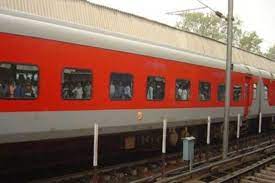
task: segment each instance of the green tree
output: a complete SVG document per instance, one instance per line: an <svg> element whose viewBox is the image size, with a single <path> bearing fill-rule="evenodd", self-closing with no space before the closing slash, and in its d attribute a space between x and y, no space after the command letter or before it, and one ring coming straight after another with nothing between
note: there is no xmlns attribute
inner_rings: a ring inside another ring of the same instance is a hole
<svg viewBox="0 0 275 183"><path fill-rule="evenodd" d="M191 12L182 14L181 21L177 22L176 27L182 30L191 32L207 37L223 42L226 42L227 32L227 22L223 19L218 17L213 13L209 13ZM242 29L242 21L238 18L235 17L233 24L233 45L254 53L261 54L261 49L260 45L263 40L259 37L255 31L251 32L244 32Z"/></svg>
<svg viewBox="0 0 275 183"><path fill-rule="evenodd" d="M251 32L244 32L241 38L239 43L239 47L248 51L259 54L262 54L260 45L263 41L264 40L260 38L255 31Z"/></svg>
<svg viewBox="0 0 275 183"><path fill-rule="evenodd" d="M195 33L200 35L214 39L219 41L226 42L227 32L227 22L223 19L218 17L213 13L206 13L208 14L197 12L193 12L191 13L184 13L181 18L181 19L178 23L177 21L176 27L182 30ZM237 18L236 18L233 25L233 33L234 35L233 44L236 45L238 44L242 34L241 26L242 22Z"/></svg>
<svg viewBox="0 0 275 183"><path fill-rule="evenodd" d="M275 61L275 44L271 47L270 47L265 55L266 57Z"/></svg>

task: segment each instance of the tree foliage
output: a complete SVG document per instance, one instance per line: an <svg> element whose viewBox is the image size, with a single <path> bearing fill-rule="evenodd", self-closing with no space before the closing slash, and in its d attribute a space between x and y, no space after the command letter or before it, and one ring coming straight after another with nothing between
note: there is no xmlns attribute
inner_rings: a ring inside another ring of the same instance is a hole
<svg viewBox="0 0 275 183"><path fill-rule="evenodd" d="M261 49L260 44L262 43L263 39L260 38L255 31L251 32L244 32L241 39L240 38L240 42L239 47L246 50L254 53L261 54Z"/></svg>
<svg viewBox="0 0 275 183"><path fill-rule="evenodd" d="M270 47L265 55L266 57L275 61L275 44L271 47Z"/></svg>
<svg viewBox="0 0 275 183"><path fill-rule="evenodd" d="M225 29L223 21L219 18L215 16L212 16L212 14L205 14L197 12L193 13L187 13L183 14L182 19L179 23L178 21L176 26L180 29L187 31L196 33L206 37L209 37L216 40L225 40L226 38L226 29Z"/></svg>
<svg viewBox="0 0 275 183"><path fill-rule="evenodd" d="M182 30L191 32L223 42L226 42L227 32L227 23L225 20L218 17L213 13L207 13L194 12L190 13L184 13L181 18L180 22L177 22L176 27ZM235 18L233 25L233 45L255 53L261 54L260 44L262 43L262 39L254 32L244 32L242 29L242 22L239 18Z"/></svg>

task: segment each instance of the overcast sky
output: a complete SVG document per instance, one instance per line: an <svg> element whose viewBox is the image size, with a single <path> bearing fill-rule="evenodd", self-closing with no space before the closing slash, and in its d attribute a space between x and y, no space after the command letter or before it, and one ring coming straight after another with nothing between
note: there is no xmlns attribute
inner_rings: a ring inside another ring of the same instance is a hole
<svg viewBox="0 0 275 183"><path fill-rule="evenodd" d="M196 0L88 0L94 3L103 5L117 9L144 17L164 23L174 26L179 19L178 16L171 15L167 15L167 12L182 10L193 8L202 7ZM260 37L264 39L262 46L264 50L271 46L271 45L275 44L275 0L234 0L234 16L238 16L243 22L243 29L249 31L256 31ZM228 0L200 0L204 3L208 5L212 8L221 12L225 15L227 14L227 6Z"/></svg>

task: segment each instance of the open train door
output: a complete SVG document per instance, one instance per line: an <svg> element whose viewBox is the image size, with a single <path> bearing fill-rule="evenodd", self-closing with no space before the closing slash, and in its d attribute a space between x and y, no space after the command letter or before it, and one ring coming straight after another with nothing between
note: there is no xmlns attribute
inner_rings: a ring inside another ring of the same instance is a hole
<svg viewBox="0 0 275 183"><path fill-rule="evenodd" d="M249 111L250 104L251 94L250 90L251 90L252 81L252 77L248 75L246 76L245 77L244 93L245 94L244 97L245 102L244 107L244 119L248 119L247 118Z"/></svg>

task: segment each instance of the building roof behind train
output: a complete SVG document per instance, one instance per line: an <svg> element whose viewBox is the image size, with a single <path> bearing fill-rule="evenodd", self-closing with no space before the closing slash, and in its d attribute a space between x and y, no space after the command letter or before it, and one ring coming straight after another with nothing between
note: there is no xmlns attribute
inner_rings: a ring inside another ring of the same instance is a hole
<svg viewBox="0 0 275 183"><path fill-rule="evenodd" d="M84 0L60 0L56 1L40 0L30 0L26 1L10 0L0 0L0 8L4 9L8 9L26 12L32 14L50 18L98 28L113 32L119 33L133 37L139 40L153 42L157 44L164 45L197 53L198 54L223 60L225 60L226 52L226 44L192 33L180 30L170 26L142 17L103 6L94 4ZM233 48L233 63L237 64L246 65L273 73L275 73L275 63L265 57L248 52L237 48Z"/></svg>

